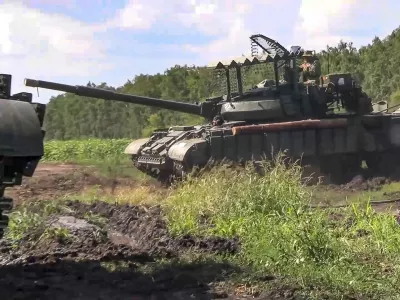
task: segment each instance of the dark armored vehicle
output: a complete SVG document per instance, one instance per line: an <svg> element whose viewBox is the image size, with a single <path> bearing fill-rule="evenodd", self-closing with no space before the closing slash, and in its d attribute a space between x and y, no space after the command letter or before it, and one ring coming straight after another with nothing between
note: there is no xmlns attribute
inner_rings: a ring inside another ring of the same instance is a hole
<svg viewBox="0 0 400 300"><path fill-rule="evenodd" d="M44 153L44 143L43 145L44 132L42 128L46 105L38 103L32 103L32 94L23 92L11 95L11 89L12 75L6 74L0 74L0 238L3 238L4 230L8 225L8 213L13 207L12 199L5 196L5 188L21 184L23 176L31 177L33 175L37 165Z"/></svg>
<svg viewBox="0 0 400 300"><path fill-rule="evenodd" d="M72 86L50 82L26 79L25 84L32 87L39 87L72 93L83 96L140 104L200 115L207 119L207 124L192 126L174 126L170 128L157 130L148 138L143 138L132 142L125 151L138 169L154 177L165 179L172 175L180 177L189 172L195 167L201 167L212 161L216 162L225 160L237 162L270 158L280 151L286 151L286 155L295 158L301 158L303 162L319 168L319 172L328 175L333 179L342 179L360 171L362 161L366 161L367 167L380 172L390 172L397 166L395 153L400 145L400 118L384 112L374 113L371 100L356 83L351 74L331 74L320 76L315 80L304 80L300 74L304 70L299 67L299 62L305 55L305 51L296 46L288 50L270 38L258 34L250 37L252 45L252 56L217 63L209 67L219 71L219 79L223 74L226 89L223 95L207 99L205 102L194 104L129 95L83 86ZM269 74L260 78L254 67ZM251 86L245 79L250 78ZM258 50L262 50L262 54L258 55ZM254 86L254 81L260 83ZM340 108L339 112L334 110Z"/></svg>

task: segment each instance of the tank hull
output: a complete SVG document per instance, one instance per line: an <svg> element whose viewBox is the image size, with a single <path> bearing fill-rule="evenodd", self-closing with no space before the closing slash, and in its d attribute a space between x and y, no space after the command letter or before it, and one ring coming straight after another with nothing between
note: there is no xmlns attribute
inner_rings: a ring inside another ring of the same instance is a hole
<svg viewBox="0 0 400 300"><path fill-rule="evenodd" d="M15 94L11 94L12 74L0 74L0 239L3 237L5 230L8 226L8 215L13 207L13 200L5 196L5 192L6 188L21 184L23 177L31 177L34 173L39 162L44 153L44 130L42 130L46 107L46 105L38 103L32 103L32 94L23 92Z"/></svg>
<svg viewBox="0 0 400 300"><path fill-rule="evenodd" d="M203 167L212 162L228 161L237 163L270 159L280 152L284 152L287 157L294 159L301 159L304 165L311 164L313 169L317 168L322 175L335 182L339 182L347 180L361 170L362 160L375 173L386 173L395 172L397 159L396 151L400 151L400 116L395 114L381 114L353 117L343 116L330 119L308 120L250 125L196 126L198 127L173 128L169 130L156 132L149 138L134 141L125 149L125 154L129 155L137 168L146 173L161 180L166 180L171 175L178 178L182 177L196 167Z"/></svg>
<svg viewBox="0 0 400 300"><path fill-rule="evenodd" d="M13 208L12 200L4 195L6 188L11 186L20 185L24 176L30 177L34 174L36 167L44 153L42 124L34 105L28 102L8 99L0 99L0 196L0 238L2 238L5 230L8 225L8 214Z"/></svg>

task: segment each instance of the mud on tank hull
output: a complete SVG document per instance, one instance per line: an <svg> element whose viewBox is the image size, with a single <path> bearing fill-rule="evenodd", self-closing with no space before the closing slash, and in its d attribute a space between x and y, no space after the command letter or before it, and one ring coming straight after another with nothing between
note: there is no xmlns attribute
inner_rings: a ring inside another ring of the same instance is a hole
<svg viewBox="0 0 400 300"><path fill-rule="evenodd" d="M294 159L301 159L303 164L311 165L312 169L338 183L349 180L361 170L363 160L374 174L388 175L396 171L399 164L400 136L400 116L395 114L383 114L379 115L367 115L356 117L345 117L317 120L306 120L290 122L249 125L225 125L217 127L207 126L192 127L188 126L174 127L169 130L155 132L151 137L133 141L126 149L124 153L130 155L137 169L163 181L169 174L181 178L195 166L204 167L210 160L215 161L226 160L236 162L242 161L260 160L264 157L271 159L274 153L285 151L286 155Z"/></svg>

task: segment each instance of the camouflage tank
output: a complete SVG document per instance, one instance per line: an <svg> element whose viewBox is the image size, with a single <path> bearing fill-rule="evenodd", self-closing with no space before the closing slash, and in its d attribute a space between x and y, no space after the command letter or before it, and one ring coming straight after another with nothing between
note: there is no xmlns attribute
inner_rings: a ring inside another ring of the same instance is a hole
<svg viewBox="0 0 400 300"><path fill-rule="evenodd" d="M25 85L73 93L77 95L158 107L202 116L207 120L206 124L194 126L175 126L154 131L150 137L133 141L125 150L125 154L130 156L136 168L163 181L171 176L181 177L196 167L202 167L210 163L224 160L236 162L255 161L271 158L280 151L285 151L287 155L295 159L301 158L302 162L312 166L333 179L339 180L359 172L363 161L375 172L390 172L397 164L393 163L397 158L395 154L400 144L400 136L397 132L400 127L400 118L384 112L374 112L371 100L356 83L351 74L329 74L324 76L314 75L318 69L318 62L306 63L307 67L299 66L300 60L313 55L298 46L291 47L290 52L277 42L261 34L250 36L253 54L249 57L244 56L225 62L218 62L208 67L218 72L219 79L224 78L224 92L201 103L188 103L130 95L83 86L73 86L38 80L26 79ZM260 76L252 69L254 66L270 74ZM310 65L313 71L308 71L315 79L303 78ZM341 110L337 113L335 106ZM246 77L251 79L249 84Z"/></svg>
<svg viewBox="0 0 400 300"><path fill-rule="evenodd" d="M3 236L4 232L8 225L8 213L13 209L13 200L5 196L5 189L22 183L22 176L31 177L44 153L44 146L43 144L44 132L42 128L46 105L38 103L32 103L32 94L23 92L11 95L11 89L12 75L6 74L0 74L0 155L1 159L0 164L0 240Z"/></svg>

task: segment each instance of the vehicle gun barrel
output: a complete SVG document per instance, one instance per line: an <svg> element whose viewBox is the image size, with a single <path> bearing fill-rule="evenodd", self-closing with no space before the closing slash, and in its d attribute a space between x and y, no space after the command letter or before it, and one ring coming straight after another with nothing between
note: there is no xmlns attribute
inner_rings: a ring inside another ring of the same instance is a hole
<svg viewBox="0 0 400 300"><path fill-rule="evenodd" d="M76 86L40 80L30 79L24 79L25 86L49 89L75 94L80 96L96 98L107 100L124 102L128 103L145 105L187 113L198 115L201 115L201 105L170 100L166 100L142 96L119 93L103 89L84 86L76 85Z"/></svg>

